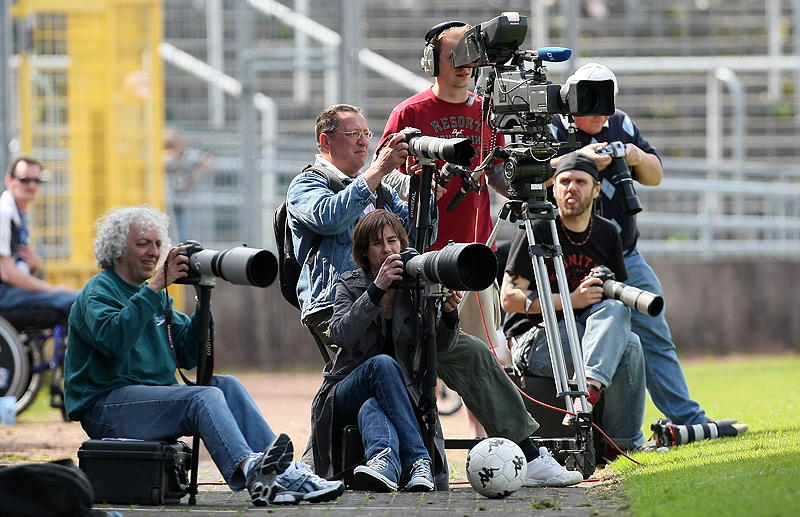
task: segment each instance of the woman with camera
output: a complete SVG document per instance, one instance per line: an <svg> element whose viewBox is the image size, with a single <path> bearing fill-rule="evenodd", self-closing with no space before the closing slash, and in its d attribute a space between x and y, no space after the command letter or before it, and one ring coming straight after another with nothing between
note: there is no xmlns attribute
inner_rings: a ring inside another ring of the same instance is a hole
<svg viewBox="0 0 800 517"><path fill-rule="evenodd" d="M342 275L337 286L333 317L330 324L331 338L339 348L337 356L325 366L323 383L312 405L313 419L314 462L318 473L331 473L331 439L333 430L357 424L361 432L367 464L356 467L353 474L357 484L378 491L396 490L401 486L404 472L410 477L405 489L412 491L434 490L434 481L431 464L414 407L422 395L420 327L413 324L414 312L410 291L392 289L393 282L401 280L405 269L398 253L408 245L408 238L399 217L381 209L370 212L356 225L353 236L353 259L360 268ZM437 349L442 352L455 346L458 329L457 307L461 294L451 293L437 320ZM441 456L442 472L437 472L437 486L447 489L447 472L443 444L440 439L436 450Z"/></svg>

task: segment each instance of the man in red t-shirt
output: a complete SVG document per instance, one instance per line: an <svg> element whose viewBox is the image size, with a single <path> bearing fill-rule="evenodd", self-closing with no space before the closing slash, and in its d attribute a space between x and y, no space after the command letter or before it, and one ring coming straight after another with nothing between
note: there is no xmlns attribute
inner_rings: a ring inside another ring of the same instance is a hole
<svg viewBox="0 0 800 517"><path fill-rule="evenodd" d="M382 139L407 127L418 128L423 135L441 138L471 138L476 151L471 168L480 164L496 145L504 145L506 137L493 133L489 126L482 123L481 100L468 90L475 68L470 67L454 68L451 52L469 27L465 22L450 21L436 25L424 36L427 45L422 61L423 69L436 80L432 87L409 98L394 108L388 120ZM451 213L445 209L461 188L460 179L454 178L445 187L447 191L438 201L439 212L438 237L430 249L438 251L450 241L463 243L486 242L491 234L493 223L487 183L500 193L507 197L507 186L502 174L502 161L498 160L480 179L480 191L468 193ZM478 295L467 295L459 310L463 330L479 338L494 349L498 344L497 331L499 327L499 299L497 287L493 286ZM408 176L393 172L383 180L392 185L402 197L408 193ZM476 436L482 436L483 432L474 420ZM437 162L440 169L445 163Z"/></svg>

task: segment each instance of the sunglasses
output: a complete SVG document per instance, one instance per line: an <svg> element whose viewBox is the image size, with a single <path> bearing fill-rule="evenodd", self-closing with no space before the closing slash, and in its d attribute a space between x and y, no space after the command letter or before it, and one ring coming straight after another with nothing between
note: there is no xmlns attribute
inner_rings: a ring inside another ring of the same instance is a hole
<svg viewBox="0 0 800 517"><path fill-rule="evenodd" d="M32 182L36 183L37 185L41 185L45 181L40 178L18 177L14 177L11 179L15 179L19 181L24 184L28 184Z"/></svg>

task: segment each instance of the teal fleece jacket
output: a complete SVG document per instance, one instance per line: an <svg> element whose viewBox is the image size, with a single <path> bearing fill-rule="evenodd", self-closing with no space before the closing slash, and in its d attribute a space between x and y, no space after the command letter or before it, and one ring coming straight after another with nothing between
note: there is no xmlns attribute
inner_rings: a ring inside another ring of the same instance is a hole
<svg viewBox="0 0 800 517"><path fill-rule="evenodd" d="M169 345L165 325L165 294L155 292L144 284L138 287L127 283L112 270L104 270L89 281L81 292L72 308L69 319L69 338L65 364L65 402L69 420L81 420L98 399L115 389L129 385L176 385L176 362ZM191 318L173 309L173 345L181 368L194 368L197 364L199 343L198 312Z"/></svg>

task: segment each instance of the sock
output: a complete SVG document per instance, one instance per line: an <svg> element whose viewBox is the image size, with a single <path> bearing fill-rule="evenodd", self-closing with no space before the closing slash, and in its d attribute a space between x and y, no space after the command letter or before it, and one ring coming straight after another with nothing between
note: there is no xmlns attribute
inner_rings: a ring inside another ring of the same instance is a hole
<svg viewBox="0 0 800 517"><path fill-rule="evenodd" d="M250 457L246 459L242 465L242 472L243 472L246 477L252 464L255 460L257 458L253 457Z"/></svg>
<svg viewBox="0 0 800 517"><path fill-rule="evenodd" d="M539 457L539 452L532 439L528 437L519 442L518 443L524 454L527 462L533 461L535 459Z"/></svg>
<svg viewBox="0 0 800 517"><path fill-rule="evenodd" d="M592 385L588 385L588 394L587 401L594 406L599 402L600 398L600 393L597 388Z"/></svg>

